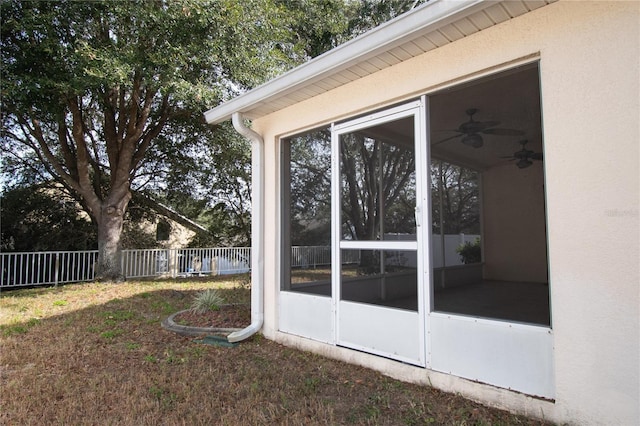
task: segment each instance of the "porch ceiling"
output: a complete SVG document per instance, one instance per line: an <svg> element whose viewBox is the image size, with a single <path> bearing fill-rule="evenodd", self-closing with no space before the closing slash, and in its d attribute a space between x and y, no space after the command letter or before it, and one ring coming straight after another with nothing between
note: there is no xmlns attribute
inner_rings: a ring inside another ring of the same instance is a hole
<svg viewBox="0 0 640 426"><path fill-rule="evenodd" d="M451 0L433 0L340 46L256 88L207 111L205 117L208 123L214 124L230 119L233 112L240 112L249 119L258 118L331 90L467 36L552 3L558 0L512 0L508 1L478 0L461 1Z"/></svg>
<svg viewBox="0 0 640 426"><path fill-rule="evenodd" d="M526 149L539 153L543 151L542 125L537 64L528 64L517 68L463 85L456 86L430 96L431 156L480 170L484 170L501 165L515 165L514 161L506 158L522 148L520 141L527 140ZM510 135L481 134L483 145L480 149L462 144L462 134L453 130L470 119L465 111L470 108L478 109L473 119L481 122L494 121L496 128L516 130L522 134Z"/></svg>

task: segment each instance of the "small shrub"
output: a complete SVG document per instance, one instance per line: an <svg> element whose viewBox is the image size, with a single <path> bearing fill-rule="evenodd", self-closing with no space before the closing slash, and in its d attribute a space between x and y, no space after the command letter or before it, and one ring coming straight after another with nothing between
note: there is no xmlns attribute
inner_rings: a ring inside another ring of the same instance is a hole
<svg viewBox="0 0 640 426"><path fill-rule="evenodd" d="M456 248L456 252L461 256L461 260L464 264L468 264L477 263L481 262L481 249L480 240L478 237L473 243L467 242L461 245Z"/></svg>
<svg viewBox="0 0 640 426"><path fill-rule="evenodd" d="M210 311L216 311L220 309L220 305L224 304L224 299L218 290L214 289L208 289L201 292L196 295L190 309L192 312L201 314Z"/></svg>

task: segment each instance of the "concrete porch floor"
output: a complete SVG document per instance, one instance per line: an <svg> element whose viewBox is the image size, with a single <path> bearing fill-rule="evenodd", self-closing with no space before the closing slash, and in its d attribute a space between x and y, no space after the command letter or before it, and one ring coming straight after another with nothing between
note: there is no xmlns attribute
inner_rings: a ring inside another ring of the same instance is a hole
<svg viewBox="0 0 640 426"><path fill-rule="evenodd" d="M474 284L462 285L436 290L433 298L434 302L434 311L447 313L535 324L549 326L550 319L549 289L547 283L532 283L497 281L483 281ZM417 310L417 299L412 297L388 301L383 301L379 304L391 307L413 310Z"/></svg>

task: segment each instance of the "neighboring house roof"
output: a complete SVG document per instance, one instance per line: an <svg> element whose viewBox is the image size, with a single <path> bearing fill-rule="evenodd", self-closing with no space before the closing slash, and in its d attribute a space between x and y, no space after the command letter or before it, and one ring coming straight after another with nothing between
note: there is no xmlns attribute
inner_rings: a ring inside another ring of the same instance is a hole
<svg viewBox="0 0 640 426"><path fill-rule="evenodd" d="M134 192L134 196L141 200L157 213L162 215L169 219L194 232L210 235L211 233L208 229L176 211L168 206L165 205L142 193Z"/></svg>
<svg viewBox="0 0 640 426"><path fill-rule="evenodd" d="M256 88L205 112L205 118L208 123L213 124L229 120L234 112L241 112L246 118L255 119L326 92L411 58L544 6L558 0L516 0L504 1L482 0L433 0L394 19L350 41L331 50Z"/></svg>

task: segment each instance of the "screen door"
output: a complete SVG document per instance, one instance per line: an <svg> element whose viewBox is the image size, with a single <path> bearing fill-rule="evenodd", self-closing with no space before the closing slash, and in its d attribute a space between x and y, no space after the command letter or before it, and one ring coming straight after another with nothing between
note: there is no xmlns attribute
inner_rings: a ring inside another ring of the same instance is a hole
<svg viewBox="0 0 640 426"><path fill-rule="evenodd" d="M414 102L334 126L332 140L334 152L333 179L333 196L334 268L333 275L337 341L341 345L418 365L425 365L424 311L421 252L421 208L422 192L417 183L421 181L419 156L421 128L424 124L422 102Z"/></svg>

